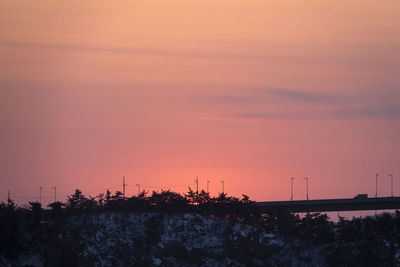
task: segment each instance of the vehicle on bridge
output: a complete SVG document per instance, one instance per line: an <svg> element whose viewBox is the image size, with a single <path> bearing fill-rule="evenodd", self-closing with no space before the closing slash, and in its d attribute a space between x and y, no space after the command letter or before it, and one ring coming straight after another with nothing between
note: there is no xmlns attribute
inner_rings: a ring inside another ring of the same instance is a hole
<svg viewBox="0 0 400 267"><path fill-rule="evenodd" d="M256 202L256 205L260 211L265 212L277 213L282 212L292 213L315 212L347 211L366 210L393 210L400 209L400 197L378 197L368 198L368 194L359 194L353 198L333 199L302 200L278 201Z"/></svg>
<svg viewBox="0 0 400 267"><path fill-rule="evenodd" d="M368 198L368 194L358 194L353 198L356 199L367 199Z"/></svg>

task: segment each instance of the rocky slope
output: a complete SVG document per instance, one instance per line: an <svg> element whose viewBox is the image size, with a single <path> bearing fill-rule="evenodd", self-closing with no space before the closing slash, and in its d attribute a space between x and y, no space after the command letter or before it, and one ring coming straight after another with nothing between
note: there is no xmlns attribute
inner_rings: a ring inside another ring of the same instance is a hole
<svg viewBox="0 0 400 267"><path fill-rule="evenodd" d="M324 246L312 246L298 240L288 240L266 232L259 227L251 226L221 218L200 215L192 213L170 215L157 213L126 213L104 212L99 214L84 214L72 217L65 223L61 227L52 240L43 241L46 245L38 244L30 248L28 253L11 262L2 260L4 266L137 266L305 266L319 266L323 265ZM49 229L58 227L53 225Z"/></svg>

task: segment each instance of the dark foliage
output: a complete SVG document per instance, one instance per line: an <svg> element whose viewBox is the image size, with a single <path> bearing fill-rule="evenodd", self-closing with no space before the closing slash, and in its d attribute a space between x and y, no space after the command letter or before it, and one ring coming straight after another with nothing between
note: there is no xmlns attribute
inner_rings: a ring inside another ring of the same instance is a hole
<svg viewBox="0 0 400 267"><path fill-rule="evenodd" d="M0 204L0 259L6 259L11 262L35 247L43 248L42 257L48 266L91 266L90 259L81 259L78 234L65 229L66 222L74 217L89 213L114 212L156 212L159 216L150 217L145 225L146 239L134 240L138 255L146 255L149 244L158 243L160 236L162 216L173 213L186 213L195 212L203 215L220 217L242 223L260 226L266 230L291 239L298 239L309 244L325 247L326 262L327 266L395 266L399 264L396 258L400 244L400 212L393 215L386 213L373 217L346 219L342 218L336 223L331 222L325 214L307 214L302 218L296 215L284 213L278 214L261 214L248 196L243 195L241 199L221 194L213 198L205 190L197 193L190 189L185 195L169 191L154 192L150 195L144 191L137 196L126 198L118 191L112 195L110 191L95 197L83 195L78 189L68 198L66 203L58 202L50 203L45 210L39 202L29 202L29 208L18 207L12 200ZM252 264L245 259L268 257L275 252L266 251L250 238L245 238L235 241L236 246L231 246L227 237L227 250L230 257L246 264ZM201 265L204 251L188 251L180 244L173 243L157 252L162 256L169 255L188 263ZM149 266L148 258L137 256L136 266Z"/></svg>

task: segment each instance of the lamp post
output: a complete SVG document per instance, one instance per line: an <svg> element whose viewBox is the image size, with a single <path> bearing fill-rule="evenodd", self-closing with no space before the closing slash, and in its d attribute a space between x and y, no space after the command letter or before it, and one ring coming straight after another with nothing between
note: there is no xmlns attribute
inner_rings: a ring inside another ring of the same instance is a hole
<svg viewBox="0 0 400 267"><path fill-rule="evenodd" d="M43 187L41 185L40 188L40 192L39 196L40 194L39 199L40 204L42 201L42 199L41 194L42 196L42 191Z"/></svg>
<svg viewBox="0 0 400 267"><path fill-rule="evenodd" d="M53 186L52 188L54 191L54 202L56 202L56 186Z"/></svg>
<svg viewBox="0 0 400 267"><path fill-rule="evenodd" d="M136 185L138 188L138 198L140 194L140 184L136 184Z"/></svg>
<svg viewBox="0 0 400 267"><path fill-rule="evenodd" d="M393 197L393 174L389 174L389 176L391 179L391 197Z"/></svg>
<svg viewBox="0 0 400 267"><path fill-rule="evenodd" d="M293 200L293 180L294 182L295 177L291 177L291 200Z"/></svg>
<svg viewBox="0 0 400 267"><path fill-rule="evenodd" d="M194 181L196 185L196 195L198 195L198 185L199 179L198 181L198 176L196 176L196 179Z"/></svg>
<svg viewBox="0 0 400 267"><path fill-rule="evenodd" d="M308 177L304 177L304 178L306 182L306 196L307 200L309 200L308 191Z"/></svg>

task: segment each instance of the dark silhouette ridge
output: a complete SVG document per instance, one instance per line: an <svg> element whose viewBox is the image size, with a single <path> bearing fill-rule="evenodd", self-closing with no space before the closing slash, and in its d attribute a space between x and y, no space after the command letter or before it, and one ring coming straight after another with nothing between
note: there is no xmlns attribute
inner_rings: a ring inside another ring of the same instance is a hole
<svg viewBox="0 0 400 267"><path fill-rule="evenodd" d="M213 198L203 190L197 194L190 187L187 193L181 194L167 190L150 194L144 190L137 196L126 198L118 191L113 194L109 191L93 197L84 195L78 189L68 197L66 203L58 202L50 203L45 210L39 202L29 202L29 208L18 207L10 198L6 203L0 203L0 264L3 259L11 262L34 248L43 248L41 256L47 266L79 266L82 259L79 235L68 228L69 223L76 218L88 218L102 214L158 214L162 216L174 216L194 213L198 216L217 217L237 223L250 225L290 240L300 240L308 245L325 247L324 257L328 266L394 266L400 262L398 258L400 239L400 213L396 211L394 215L386 213L373 217L346 219L341 217L337 223L331 222L326 214L310 213L303 217L285 212L261 213L252 200L244 194L241 199L222 193ZM258 249L251 240L240 241L238 247L230 247L230 241L226 244L228 256L244 264L252 264L249 260ZM160 242L160 217L152 215L146 223L146 239L135 241L144 254L148 245ZM185 249L177 243L167 249L162 250L163 256L174 255L180 258ZM186 254L197 264L201 265L201 258L205 251L195 251ZM146 256L139 253L140 258ZM86 231L96 231L90 228Z"/></svg>

